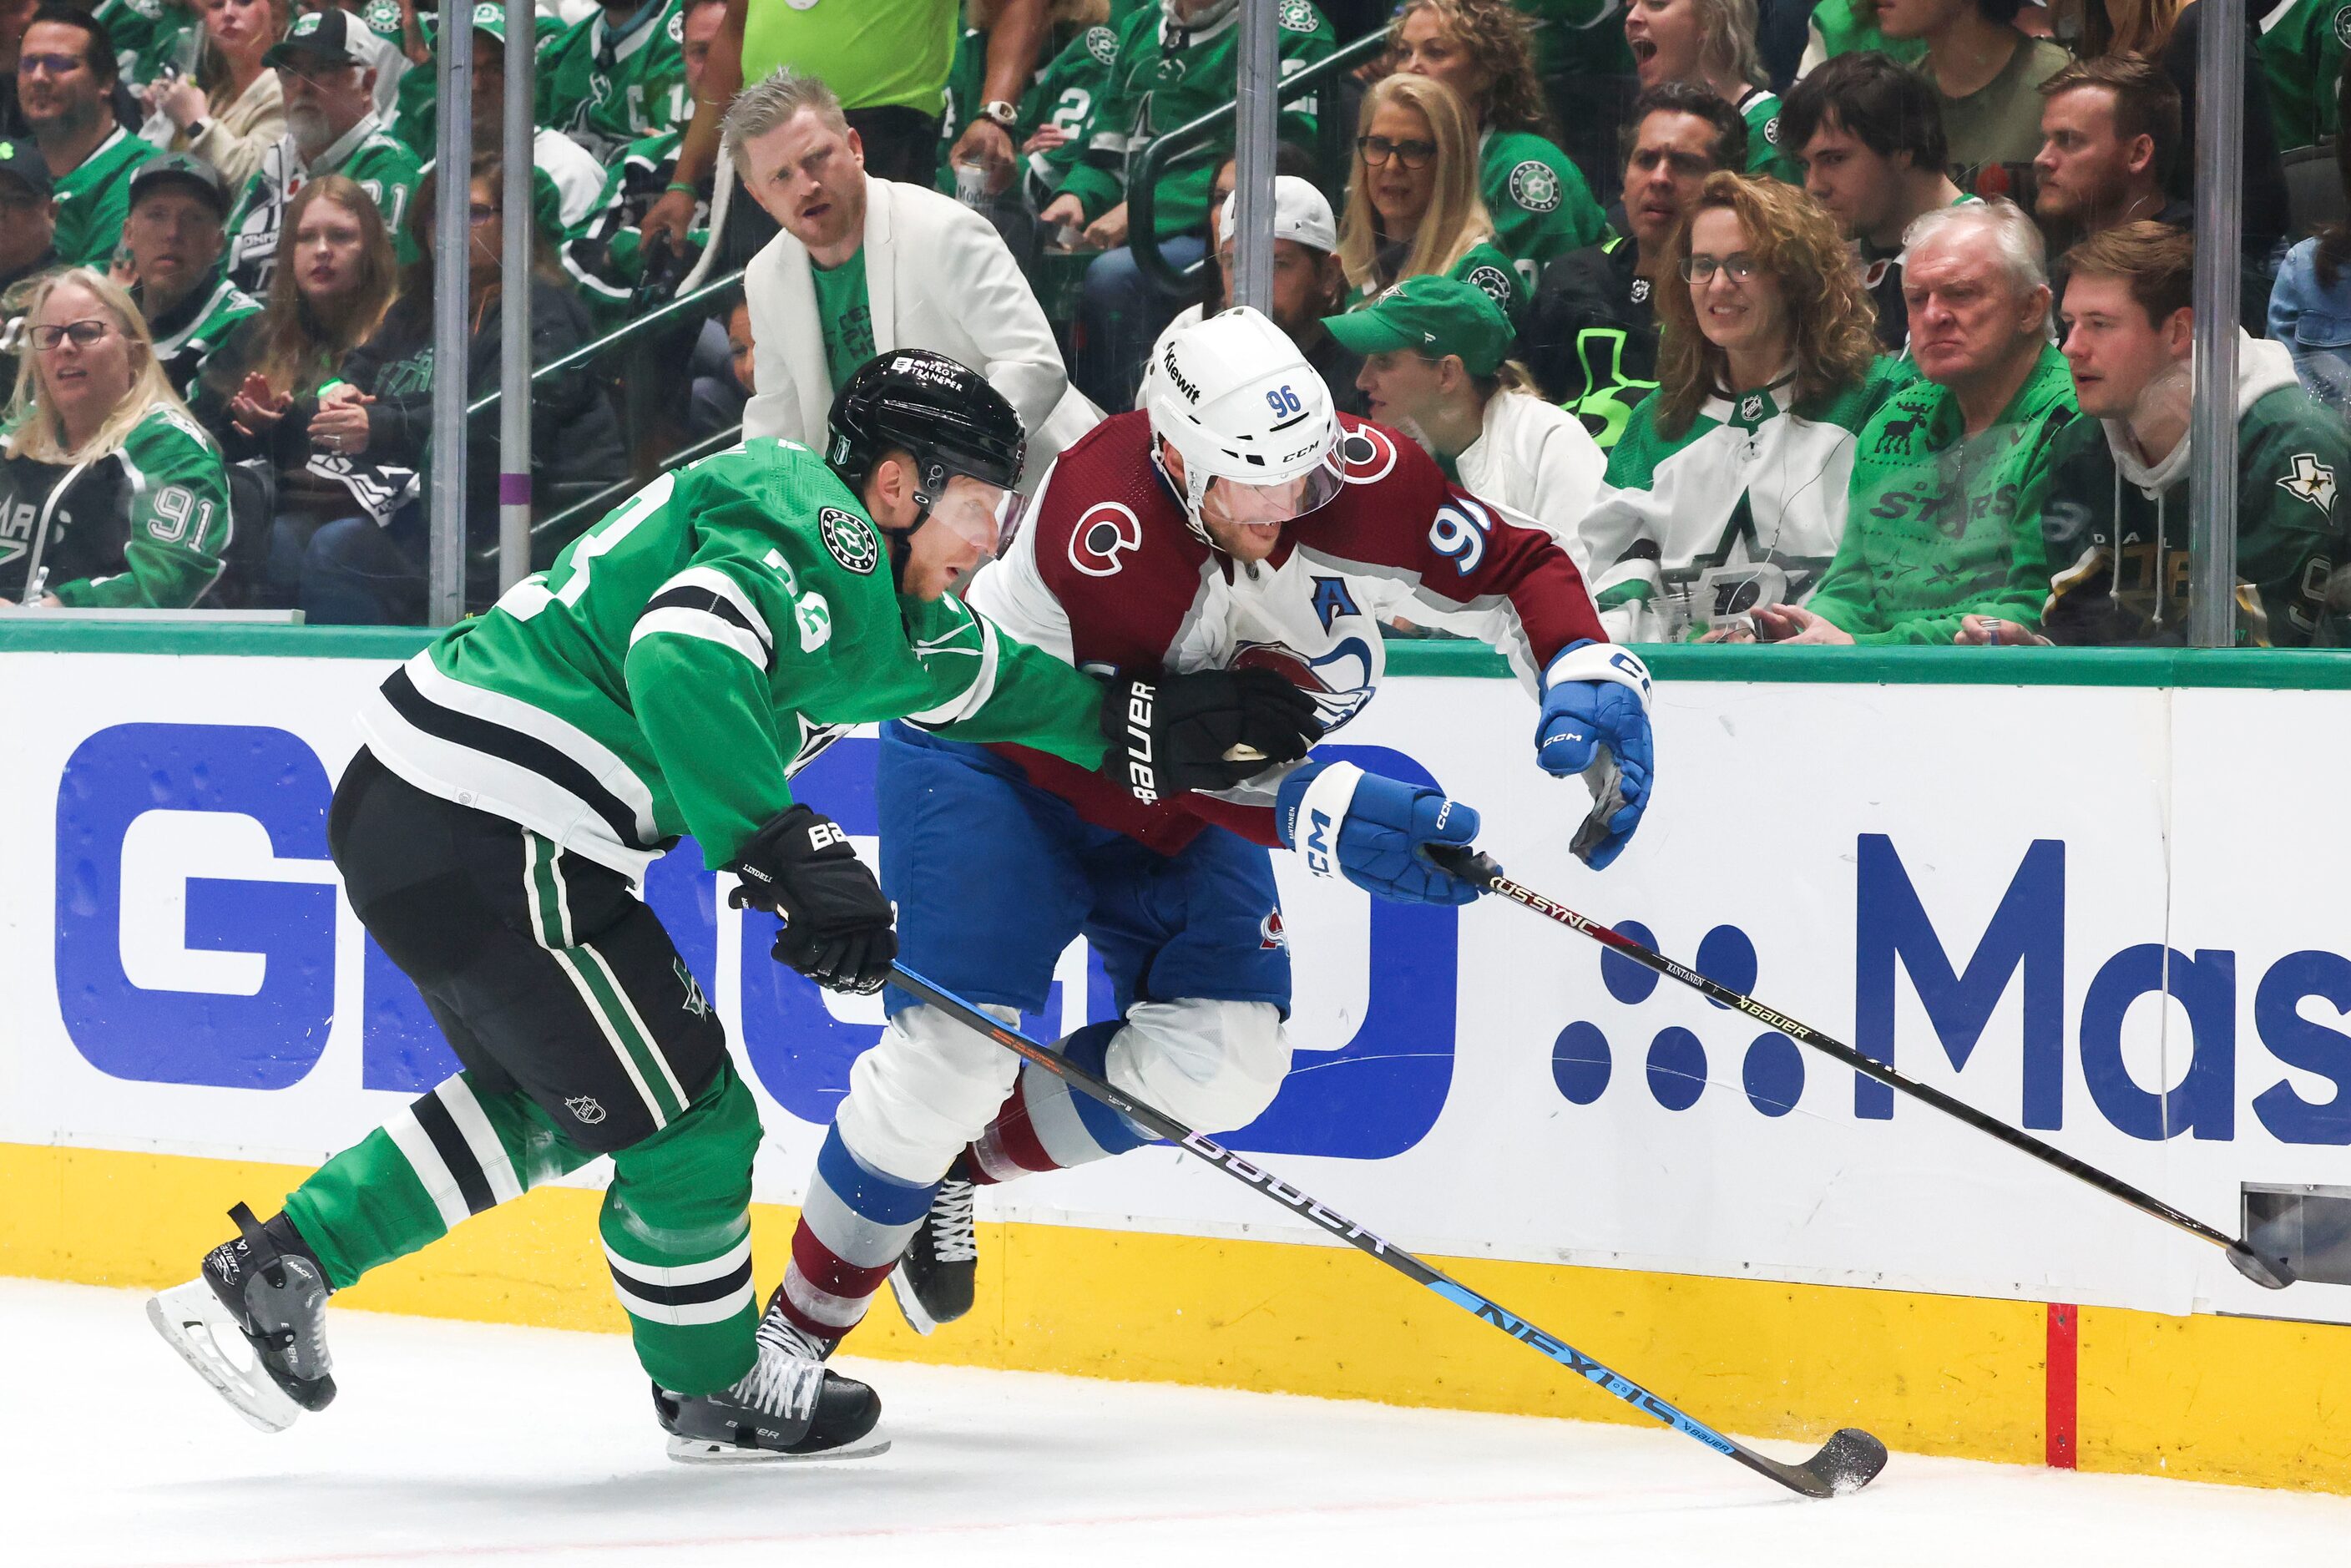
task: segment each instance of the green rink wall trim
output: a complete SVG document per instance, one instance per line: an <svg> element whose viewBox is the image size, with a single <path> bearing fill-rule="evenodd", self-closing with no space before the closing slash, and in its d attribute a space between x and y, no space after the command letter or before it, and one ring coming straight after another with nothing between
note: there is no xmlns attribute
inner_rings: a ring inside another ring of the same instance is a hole
<svg viewBox="0 0 2351 1568"><path fill-rule="evenodd" d="M2150 688L2351 689L2351 650L2129 648L1789 647L1670 644L1635 646L1659 681L1772 684L2070 685ZM428 644L435 633L421 628L274 626L242 623L82 622L30 614L0 618L0 652L193 656L404 659ZM1416 677L1509 678L1504 659L1481 644L1467 641L1398 639L1387 642L1387 673Z"/></svg>

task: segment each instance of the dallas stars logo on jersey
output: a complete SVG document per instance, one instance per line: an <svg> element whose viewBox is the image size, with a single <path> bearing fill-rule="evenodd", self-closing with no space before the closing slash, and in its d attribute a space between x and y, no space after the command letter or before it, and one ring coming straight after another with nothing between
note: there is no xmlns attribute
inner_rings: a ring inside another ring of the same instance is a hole
<svg viewBox="0 0 2351 1568"><path fill-rule="evenodd" d="M2331 511L2336 497L2336 479L2332 467L2318 461L2313 453L2297 453L2291 458L2293 473L2278 481L2279 486L2296 497L2323 511Z"/></svg>
<svg viewBox="0 0 2351 1568"><path fill-rule="evenodd" d="M838 508L825 507L819 514L820 535L829 552L844 569L861 576L870 574L878 563L881 548L872 529L865 520Z"/></svg>
<svg viewBox="0 0 2351 1568"><path fill-rule="evenodd" d="M1555 172L1539 160L1528 160L1516 166L1510 175L1509 189L1514 201L1529 212L1546 213L1558 209L1562 199L1561 183Z"/></svg>
<svg viewBox="0 0 2351 1568"><path fill-rule="evenodd" d="M1489 265L1482 265L1471 269L1465 280L1483 292L1507 310L1510 301L1512 291L1511 280L1500 269Z"/></svg>
<svg viewBox="0 0 2351 1568"><path fill-rule="evenodd" d="M1089 28L1084 37L1084 46L1088 53L1100 63L1106 66L1114 64L1117 53L1117 35L1108 26L1097 26Z"/></svg>
<svg viewBox="0 0 2351 1568"><path fill-rule="evenodd" d="M2337 10L2333 20L2332 30L2336 40L2347 47L2351 47L2351 5L2347 5Z"/></svg>
<svg viewBox="0 0 2351 1568"><path fill-rule="evenodd" d="M1278 13L1279 25L1285 29L1303 34L1311 34L1317 30L1318 21L1317 14L1310 0L1284 0Z"/></svg>

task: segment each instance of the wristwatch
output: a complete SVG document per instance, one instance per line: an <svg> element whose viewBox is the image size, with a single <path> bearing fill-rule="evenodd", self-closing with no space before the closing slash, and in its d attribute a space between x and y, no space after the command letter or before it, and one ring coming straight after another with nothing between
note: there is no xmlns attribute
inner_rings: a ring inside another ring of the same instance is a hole
<svg viewBox="0 0 2351 1568"><path fill-rule="evenodd" d="M999 100L988 100L980 106L979 114L1008 131L1011 130L1017 122L1019 116L1018 107L1012 101Z"/></svg>

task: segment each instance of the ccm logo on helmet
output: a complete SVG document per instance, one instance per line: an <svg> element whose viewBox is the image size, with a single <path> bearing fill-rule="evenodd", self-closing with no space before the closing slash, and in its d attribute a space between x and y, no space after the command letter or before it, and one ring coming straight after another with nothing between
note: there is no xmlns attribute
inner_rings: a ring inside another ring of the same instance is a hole
<svg viewBox="0 0 2351 1568"><path fill-rule="evenodd" d="M1138 549L1143 541L1142 525L1135 512L1123 504L1102 501L1080 516L1068 538L1067 554L1071 565L1084 575L1107 578L1122 570L1121 552Z"/></svg>

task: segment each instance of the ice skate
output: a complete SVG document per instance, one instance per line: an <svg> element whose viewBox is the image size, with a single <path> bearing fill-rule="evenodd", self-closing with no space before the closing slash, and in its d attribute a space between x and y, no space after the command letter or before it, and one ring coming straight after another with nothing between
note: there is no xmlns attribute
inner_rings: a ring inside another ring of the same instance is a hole
<svg viewBox="0 0 2351 1568"><path fill-rule="evenodd" d="M890 1279L893 1292L909 1325L924 1335L967 1314L974 1303L977 1254L974 1218L975 1184L970 1180L967 1156L959 1155L949 1170Z"/></svg>
<svg viewBox="0 0 2351 1568"><path fill-rule="evenodd" d="M150 1298L146 1313L159 1333L253 1426L269 1432L287 1430L304 1410L323 1410L335 1396L331 1360L323 1334L323 1311L329 1291L322 1267L282 1215L265 1226L241 1203L229 1212L243 1234L206 1254L198 1279Z"/></svg>
<svg viewBox="0 0 2351 1568"><path fill-rule="evenodd" d="M881 1414L881 1401L871 1387L824 1368L829 1349L802 1333L781 1315L778 1289L757 1330L758 1357L750 1373L726 1390L701 1396L678 1395L653 1385L654 1403L661 1424L669 1436L668 1457L685 1463L766 1462L869 1457L887 1450L889 1439L870 1437Z"/></svg>

